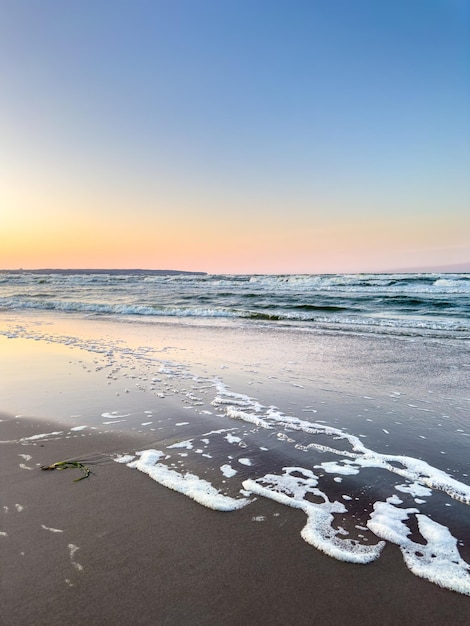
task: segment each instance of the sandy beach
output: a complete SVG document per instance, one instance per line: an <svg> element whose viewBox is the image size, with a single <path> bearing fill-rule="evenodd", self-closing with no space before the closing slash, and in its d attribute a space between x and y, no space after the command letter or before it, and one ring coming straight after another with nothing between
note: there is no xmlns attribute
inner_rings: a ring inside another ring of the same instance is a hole
<svg viewBox="0 0 470 626"><path fill-rule="evenodd" d="M398 624L466 624L470 598L411 573L398 546L387 540L379 557L366 564L346 562L372 547L384 536L371 522L377 507L417 516L442 533L451 533L462 558L469 562L468 526L464 367L456 373L454 365L466 358L458 345L384 338L257 329L175 324L139 324L32 314L19 319L8 314L1 319L0 364L2 372L0 437L1 505L1 626L41 626L95 624ZM326 509L336 515L330 530L318 524L316 542L304 537L307 519L315 531L314 512ZM41 466L67 460L82 461L93 475L76 483L81 470L41 471ZM429 489L425 473L417 482L411 469L424 458L437 488ZM386 459L401 458L409 467L399 475L381 469ZM447 584L457 585L466 565L446 565ZM409 524L410 537L426 552L415 522ZM447 537L440 559L452 560ZM297 500L278 495L298 490ZM422 363L426 363L427 378L418 376ZM142 461L150 455L154 459L149 467ZM328 552L341 545L339 556Z"/></svg>
<svg viewBox="0 0 470 626"><path fill-rule="evenodd" d="M129 435L95 434L24 442L24 438L61 429L63 425L3 415L0 424L2 491L2 567L1 571L2 597L1 619L3 625L116 624L339 624L466 624L469 598L437 587L408 573L396 546L387 546L380 560L365 567L338 562L311 548L298 537L305 515L273 503L263 502L263 521L256 521L259 513L256 502L242 510L225 513L212 512L180 494L156 484L138 471L132 472L112 461L109 455L140 442L129 440ZM94 472L89 479L73 483L80 470L41 472L39 466L64 459L83 459Z"/></svg>

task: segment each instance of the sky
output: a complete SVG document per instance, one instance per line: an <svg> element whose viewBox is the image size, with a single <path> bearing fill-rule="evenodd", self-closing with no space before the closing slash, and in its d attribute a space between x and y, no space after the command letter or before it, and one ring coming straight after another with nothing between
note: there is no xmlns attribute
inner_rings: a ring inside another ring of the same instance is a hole
<svg viewBox="0 0 470 626"><path fill-rule="evenodd" d="M0 268L128 268L173 269L227 273L377 272L402 268L445 267L466 262L470 271L470 9L469 0L111 0L0 0Z"/></svg>

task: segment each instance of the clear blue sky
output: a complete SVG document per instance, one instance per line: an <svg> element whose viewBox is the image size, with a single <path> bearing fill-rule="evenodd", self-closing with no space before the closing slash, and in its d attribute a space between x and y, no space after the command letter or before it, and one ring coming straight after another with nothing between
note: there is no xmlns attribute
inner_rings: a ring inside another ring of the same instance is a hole
<svg viewBox="0 0 470 626"><path fill-rule="evenodd" d="M0 212L4 242L0 266L115 266L174 267L215 271L363 271L470 261L470 3L463 0L164 0L0 1L0 74L3 78L0 105Z"/></svg>

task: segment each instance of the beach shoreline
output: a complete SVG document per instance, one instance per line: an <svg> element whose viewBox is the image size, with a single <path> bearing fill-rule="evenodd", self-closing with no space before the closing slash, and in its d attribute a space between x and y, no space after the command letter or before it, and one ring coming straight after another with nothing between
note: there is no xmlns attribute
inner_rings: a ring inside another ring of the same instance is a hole
<svg viewBox="0 0 470 626"><path fill-rule="evenodd" d="M3 415L0 424L3 522L2 529L2 624L47 625L95 623L178 624L258 624L363 623L466 624L469 598L434 586L412 575L404 565L397 546L388 546L379 560L365 567L335 561L303 542L298 534L305 521L304 514L264 500L259 510L256 502L238 511L217 514L178 493L156 484L138 471L130 471L112 460L115 452L139 443L127 434L96 433L68 438L61 436L32 440L24 438L61 429L65 425ZM79 471L41 472L39 466L65 459L97 459L91 478L74 483Z"/></svg>
<svg viewBox="0 0 470 626"><path fill-rule="evenodd" d="M2 371L0 442L2 490L2 626L110 623L163 624L311 624L314 620L324 624L464 624L470 598L414 575L405 564L399 546L387 542L378 559L366 564L349 563L326 554L301 538L309 516L292 501L279 502L272 491L265 496L247 491L246 486L264 486L290 468L299 483L337 508L334 533L349 533L358 543L372 545L380 540L366 526L376 502L401 502L445 526L457 539L461 556L469 563L468 506L451 490L453 477L468 485L464 368L455 375L455 364L467 362L459 343L395 338L269 330L265 328L133 323L44 313L12 316L10 312L0 317L0 364ZM382 469L386 454L401 454L430 462L435 477L447 471L448 483L435 490ZM76 483L80 470L42 472L39 467L67 460L83 461L94 473ZM198 489L210 488L205 507L186 487L187 474L196 475ZM376 466L360 468L360 444ZM155 466L142 464L145 455L153 455ZM115 461L128 454L130 466Z"/></svg>

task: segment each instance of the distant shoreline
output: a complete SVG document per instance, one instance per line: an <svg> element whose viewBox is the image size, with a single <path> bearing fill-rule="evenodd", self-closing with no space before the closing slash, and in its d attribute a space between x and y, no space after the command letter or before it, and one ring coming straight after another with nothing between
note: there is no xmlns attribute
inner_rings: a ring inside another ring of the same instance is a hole
<svg viewBox="0 0 470 626"><path fill-rule="evenodd" d="M13 274L33 274L84 275L88 274L133 275L150 275L174 276L178 275L199 276L206 276L220 273L212 272L169 269L152 269L130 268L125 269L115 268L111 269L101 268L39 268L35 269L21 268L13 269L0 269L0 273ZM380 271L342 272L276 272L272 273L258 272L247 272L241 274L237 272L219 272L223 275L251 275L255 276L270 275L284 276L291 275L317 275L321 276L334 275L376 275L399 274L465 274L470 273L470 262L443 266L438 266L391 269Z"/></svg>
<svg viewBox="0 0 470 626"><path fill-rule="evenodd" d="M60 274L64 275L83 274L109 274L132 275L207 275L207 272L176 270L162 270L140 269L96 269L92 268L86 269L63 269L59 268L55 269L51 268L33 269L28 269L21 268L17 269L12 269L0 270L0 272L13 274L17 273L38 274Z"/></svg>

